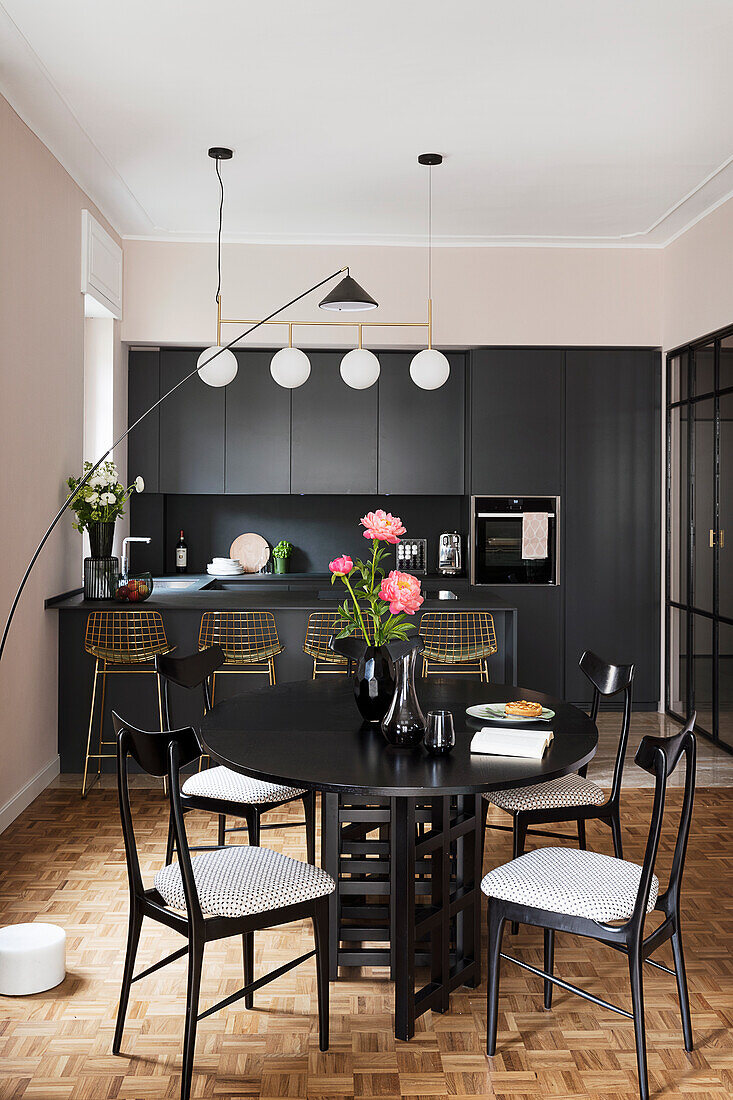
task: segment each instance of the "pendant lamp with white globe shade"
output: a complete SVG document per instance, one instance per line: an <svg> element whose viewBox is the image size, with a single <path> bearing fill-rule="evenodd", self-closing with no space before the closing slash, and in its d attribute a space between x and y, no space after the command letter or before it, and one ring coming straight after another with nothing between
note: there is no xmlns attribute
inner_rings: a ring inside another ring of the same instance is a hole
<svg viewBox="0 0 733 1100"><path fill-rule="evenodd" d="M340 365L340 373L343 380L349 387L359 390L370 388L380 376L380 365L378 357L371 351L362 347L358 347L348 352L343 358Z"/></svg>
<svg viewBox="0 0 733 1100"><path fill-rule="evenodd" d="M209 386L217 388L229 385L237 375L238 369L238 362L234 353L228 349L223 349L218 346L213 346L204 350L198 357L197 366L199 377Z"/></svg>
<svg viewBox="0 0 733 1100"><path fill-rule="evenodd" d="M443 157L437 153L425 153L418 156L418 163L429 167L428 200L428 346L416 354L410 362L410 375L414 384L423 390L434 390L444 385L450 374L450 363L443 353L432 347L432 167L442 163Z"/></svg>
<svg viewBox="0 0 733 1100"><path fill-rule="evenodd" d="M270 366L270 372L275 382L282 387L288 389L294 389L299 387L307 381L311 372L311 364L307 354L300 349L292 346L292 324L289 328L290 337L289 346L281 349L274 354Z"/></svg>

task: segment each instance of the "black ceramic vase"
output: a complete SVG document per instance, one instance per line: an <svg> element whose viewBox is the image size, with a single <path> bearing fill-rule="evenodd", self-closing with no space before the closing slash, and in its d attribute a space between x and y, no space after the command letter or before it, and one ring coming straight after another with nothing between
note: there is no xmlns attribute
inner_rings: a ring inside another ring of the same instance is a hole
<svg viewBox="0 0 733 1100"><path fill-rule="evenodd" d="M334 651L347 658L356 665L353 681L355 700L362 717L369 723L377 723L382 720L390 706L394 692L395 682L394 664L388 645L376 646L367 645L364 638L352 637L332 640L332 647Z"/></svg>
<svg viewBox="0 0 733 1100"><path fill-rule="evenodd" d="M415 686L415 667L417 658L423 649L422 638L416 637L408 640L392 643L390 649L394 660L395 674L395 688L389 709L381 723L382 732L388 743L396 747L412 749L421 744L425 731L425 719L418 701Z"/></svg>
<svg viewBox="0 0 733 1100"><path fill-rule="evenodd" d="M96 559L111 558L115 527L115 520L109 521L93 521L89 523L88 528L91 556Z"/></svg>

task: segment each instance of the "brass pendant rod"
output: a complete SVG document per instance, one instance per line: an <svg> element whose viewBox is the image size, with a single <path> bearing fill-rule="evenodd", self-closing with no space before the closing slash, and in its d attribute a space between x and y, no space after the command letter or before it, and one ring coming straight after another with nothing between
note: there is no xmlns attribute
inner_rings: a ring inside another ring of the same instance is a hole
<svg viewBox="0 0 733 1100"><path fill-rule="evenodd" d="M253 320L221 318L221 324L252 324L257 323L261 325L285 325L303 327L351 327L355 328L374 327L412 327L429 328L430 322L390 322L386 321L378 322L334 321L300 321L266 320L262 322L253 322Z"/></svg>

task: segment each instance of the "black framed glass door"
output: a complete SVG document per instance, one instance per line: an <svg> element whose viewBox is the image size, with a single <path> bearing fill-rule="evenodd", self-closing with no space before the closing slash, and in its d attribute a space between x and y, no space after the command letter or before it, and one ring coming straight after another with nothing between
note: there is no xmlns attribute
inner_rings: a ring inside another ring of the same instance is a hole
<svg viewBox="0 0 733 1100"><path fill-rule="evenodd" d="M696 709L698 730L733 752L733 326L671 353L667 359L667 553L666 586L667 629L666 706L668 713L683 720Z"/></svg>

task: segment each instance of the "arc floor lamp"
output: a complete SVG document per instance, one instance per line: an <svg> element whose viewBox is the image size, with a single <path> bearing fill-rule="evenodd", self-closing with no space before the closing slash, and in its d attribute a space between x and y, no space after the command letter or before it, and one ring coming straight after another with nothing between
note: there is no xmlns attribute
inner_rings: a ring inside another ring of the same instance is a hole
<svg viewBox="0 0 733 1100"><path fill-rule="evenodd" d="M15 612L31 572L49 537L79 490L83 488L116 447L152 412L196 374L207 384L216 387L227 386L237 374L237 361L230 349L245 337L284 311L338 276L343 276L340 282L320 304L322 308L353 311L374 308L377 304L350 276L348 266L332 273L275 310L266 317L256 322L224 345L208 349L200 355L196 367L154 403L119 436L83 477L75 489L65 500L49 525L30 559L12 602L4 627L0 644L0 661L3 655ZM231 158L231 150L216 148L208 152L217 161ZM219 302L219 290L217 290L217 305Z"/></svg>

